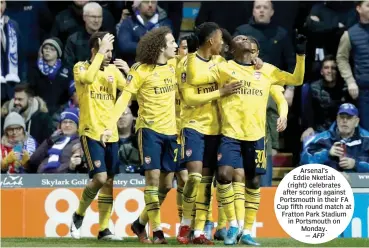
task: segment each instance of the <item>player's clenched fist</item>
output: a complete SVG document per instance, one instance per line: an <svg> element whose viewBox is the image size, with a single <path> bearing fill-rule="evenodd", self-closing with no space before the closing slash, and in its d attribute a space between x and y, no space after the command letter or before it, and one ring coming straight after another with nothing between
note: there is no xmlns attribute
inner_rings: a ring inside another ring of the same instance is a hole
<svg viewBox="0 0 369 248"><path fill-rule="evenodd" d="M241 88L243 84L240 82L234 82L226 84L218 91L220 91L220 95L223 96L232 94L237 92L237 90Z"/></svg>
<svg viewBox="0 0 369 248"><path fill-rule="evenodd" d="M112 45L114 41L114 35L107 33L101 40L99 37L99 53L105 54L110 48Z"/></svg>

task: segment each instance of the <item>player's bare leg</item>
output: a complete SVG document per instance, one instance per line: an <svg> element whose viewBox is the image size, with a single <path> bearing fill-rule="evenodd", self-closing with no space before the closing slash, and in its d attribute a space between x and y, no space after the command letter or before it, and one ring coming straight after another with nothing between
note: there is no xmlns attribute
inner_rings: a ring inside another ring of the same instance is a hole
<svg viewBox="0 0 369 248"><path fill-rule="evenodd" d="M195 202L197 194L198 187L201 181L202 177L202 169L203 165L202 161L192 161L186 163L186 167L188 171L188 179L184 186L183 193L183 217L181 223L180 229L177 237L177 241L182 244L188 244L190 241L190 237L192 217L193 210L195 207Z"/></svg>
<svg viewBox="0 0 369 248"><path fill-rule="evenodd" d="M219 166L217 174L217 191L218 197L223 207L226 216L230 226L225 239L224 240L224 245L232 245L237 243L237 236L239 232L239 229L236 217L234 202L234 192L232 184L234 169L232 166L225 165L227 166Z"/></svg>
<svg viewBox="0 0 369 248"><path fill-rule="evenodd" d="M254 224L259 206L260 200L260 175L254 175L256 176L250 178L246 178L245 204L245 224L240 242L244 244L255 246L259 246L260 244L255 241L251 236L251 232L253 224Z"/></svg>

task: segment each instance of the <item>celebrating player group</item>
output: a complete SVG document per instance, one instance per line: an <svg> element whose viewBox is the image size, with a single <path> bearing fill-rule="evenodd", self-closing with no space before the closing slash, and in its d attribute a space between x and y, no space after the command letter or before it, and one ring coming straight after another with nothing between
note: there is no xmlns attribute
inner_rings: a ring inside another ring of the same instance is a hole
<svg viewBox="0 0 369 248"><path fill-rule="evenodd" d="M161 27L148 32L139 42L136 53L136 63L130 68L122 59L116 59L111 63L114 38L111 34L100 32L93 34L90 41L92 55L91 60L77 63L74 67L75 82L80 104L80 135L87 161L91 180L84 190L78 208L73 215L70 230L72 237L80 239L80 230L87 209L98 193L99 225L98 239L122 240L110 232L108 227L113 203L113 179L118 170L117 156L118 152L118 142L117 122L133 97L137 100L139 108L136 126L140 158L144 171L146 185L144 192L145 208L137 220L132 223L131 228L142 244L167 244L161 225L160 207L172 185L173 176L177 178L177 200L178 212L181 222L177 237L178 244L196 244L213 245L213 239L224 240L225 246L239 243L256 246L260 245L250 236L260 203L260 176L266 173L265 143L266 139L266 111L269 94L278 105L279 117L276 129L281 132L286 128L288 107L283 95L283 85L302 85L305 68L305 38L298 35L296 45L296 66L292 75L258 59L259 43L254 37L239 35L232 38L228 32L212 22L207 22L197 27L194 34L181 39L187 47L178 52L178 46L169 28ZM213 222L211 205L214 199L218 204L218 225L213 238L208 224ZM152 240L147 233L146 226L150 222L153 231ZM211 194L216 186L216 196ZM122 91L118 98L117 90Z"/></svg>

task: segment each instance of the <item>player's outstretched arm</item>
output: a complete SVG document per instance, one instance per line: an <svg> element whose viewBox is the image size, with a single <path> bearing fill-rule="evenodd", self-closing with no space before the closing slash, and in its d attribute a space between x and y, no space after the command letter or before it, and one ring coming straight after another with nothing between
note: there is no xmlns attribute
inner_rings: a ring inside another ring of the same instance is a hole
<svg viewBox="0 0 369 248"><path fill-rule="evenodd" d="M306 37L302 35L298 35L296 38L296 65L293 74L280 70L276 67L272 75L274 77L275 81L276 84L285 85L298 86L303 84L305 69L305 64L306 42Z"/></svg>
<svg viewBox="0 0 369 248"><path fill-rule="evenodd" d="M287 118L288 112L288 104L284 96L283 91L284 89L280 86L273 85L270 90L270 94L277 105L279 115Z"/></svg>
<svg viewBox="0 0 369 248"><path fill-rule="evenodd" d="M273 71L272 76L274 80L274 84L283 85L285 85L298 86L303 84L305 69L305 55L296 55L296 66L294 71L293 74L281 70L277 68Z"/></svg>
<svg viewBox="0 0 369 248"><path fill-rule="evenodd" d="M283 93L283 87L281 86L273 85L270 90L270 94L277 105L279 117L277 121L277 131L280 132L284 131L286 129L287 125L288 105Z"/></svg>
<svg viewBox="0 0 369 248"><path fill-rule="evenodd" d="M133 94L129 92L124 90L117 100L114 107L112 112L111 113L110 131L111 130L116 126L119 119L123 113L126 109L131 99L132 95Z"/></svg>
<svg viewBox="0 0 369 248"><path fill-rule="evenodd" d="M123 92L117 100L115 105L112 111L111 112L110 118L107 122L107 127L100 135L100 140L101 144L105 147L105 143L110 139L113 134L113 130L116 128L118 120L127 107L130 101L132 93L131 93L127 91L123 91Z"/></svg>
<svg viewBox="0 0 369 248"><path fill-rule="evenodd" d="M216 100L223 96L229 95L237 92L237 91L242 85L242 83L238 82L234 82L225 85L221 88L217 90L211 92L200 94L198 94L197 89L198 88L191 85L187 85L183 87L181 92L182 94L183 99L186 105L191 106L196 106L204 104L211 101Z"/></svg>

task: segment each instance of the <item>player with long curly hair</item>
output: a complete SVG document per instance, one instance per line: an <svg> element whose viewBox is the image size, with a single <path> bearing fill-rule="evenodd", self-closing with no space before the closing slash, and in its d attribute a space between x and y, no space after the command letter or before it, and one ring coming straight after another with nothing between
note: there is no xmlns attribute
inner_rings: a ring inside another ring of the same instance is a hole
<svg viewBox="0 0 369 248"><path fill-rule="evenodd" d="M110 129L116 124L120 116L127 106L131 98L132 94L136 94L139 107L136 129L138 133L138 139L140 158L145 172L146 186L144 191L144 195L146 206L143 212L138 219L132 225L132 230L139 238L141 243L167 244L161 226L159 191L160 174L172 172L177 165L176 161L178 152L177 143L177 134L175 104L175 96L177 84L174 66L167 61L175 57L177 48L178 47L170 29L166 27L160 27L149 32L142 37L137 48L136 64L131 67L123 93L117 101L111 116ZM153 241L149 239L145 230L145 226L150 220L153 231Z"/></svg>

